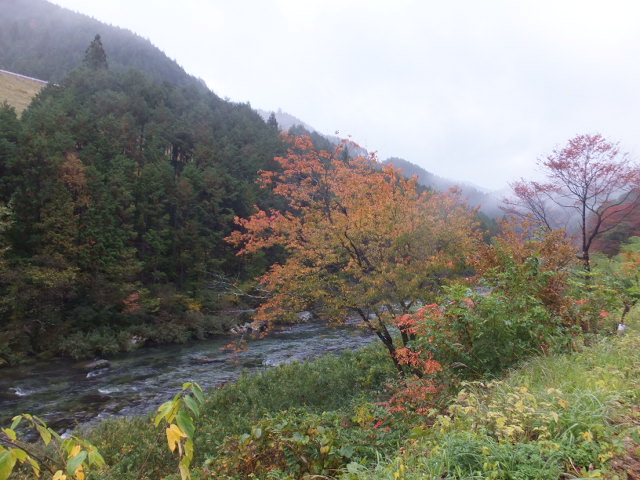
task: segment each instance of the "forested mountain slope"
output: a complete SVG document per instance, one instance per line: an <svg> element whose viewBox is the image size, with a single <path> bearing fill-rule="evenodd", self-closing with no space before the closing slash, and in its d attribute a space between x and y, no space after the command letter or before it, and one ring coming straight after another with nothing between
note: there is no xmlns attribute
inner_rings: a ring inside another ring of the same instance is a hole
<svg viewBox="0 0 640 480"><path fill-rule="evenodd" d="M219 309L219 297L207 287L217 275L248 278L267 264L259 258L242 264L224 240L234 227L234 216L248 216L254 204L273 205L270 195L255 185L258 170L271 168L273 157L281 153L282 146L278 131L268 126L248 105L229 103L200 87L160 84L137 72L116 72L103 68L90 68L86 65L41 92L19 120L11 106L0 107L0 203L10 207L1 211L4 255L0 281L0 357L10 358L17 351L39 352L49 350L80 356L126 348L133 337L147 341L174 341L202 335L221 327L212 315Z"/></svg>
<svg viewBox="0 0 640 480"><path fill-rule="evenodd" d="M43 0L1 0L0 5L0 69L8 70L48 81L59 82L72 70L81 65L85 50L96 34L101 35L109 61L110 68L116 71L133 69L142 71L149 77L158 81L166 81L175 85L197 84L201 82L190 76L174 61L170 59L149 41L127 30L102 23L85 15L73 12Z"/></svg>

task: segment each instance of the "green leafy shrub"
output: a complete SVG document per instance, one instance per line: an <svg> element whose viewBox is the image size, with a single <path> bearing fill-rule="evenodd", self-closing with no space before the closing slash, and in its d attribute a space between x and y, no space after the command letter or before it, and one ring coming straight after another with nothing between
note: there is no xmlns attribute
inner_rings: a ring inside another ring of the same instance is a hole
<svg viewBox="0 0 640 480"><path fill-rule="evenodd" d="M206 462L207 470L219 478L245 478L252 474L259 478L263 478L272 470L286 471L292 478L301 478L306 475L333 475L352 459L361 459L370 456L370 441L369 434L353 427L347 434L344 426L350 422L348 417L336 412L325 412L321 414L312 414L302 411L284 411L273 417L267 417L256 424L249 433L227 437L218 452L216 458Z"/></svg>
<svg viewBox="0 0 640 480"><path fill-rule="evenodd" d="M418 310L414 315L405 317L404 321L411 324L411 328L415 335L409 348L423 357L432 359L441 365L442 369L434 369L442 382L450 382L454 376L471 378L490 373L498 373L533 354L547 351L565 343L562 334L561 319L554 317L538 298L533 296L509 294L498 290L479 293L463 285L456 285L445 289L446 301L439 305L429 305Z"/></svg>

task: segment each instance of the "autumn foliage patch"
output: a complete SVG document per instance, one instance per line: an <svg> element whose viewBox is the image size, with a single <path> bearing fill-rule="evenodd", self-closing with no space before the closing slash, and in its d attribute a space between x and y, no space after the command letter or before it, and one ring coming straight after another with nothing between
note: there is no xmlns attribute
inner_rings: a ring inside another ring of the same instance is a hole
<svg viewBox="0 0 640 480"><path fill-rule="evenodd" d="M296 312L311 311L319 318L338 324L355 317L383 342L400 374L414 371L412 362L405 362L397 349L406 347L412 335L395 320L411 312L419 301L432 300L440 294L442 285L466 269L468 255L478 238L475 228L475 212L463 203L457 190L441 193L419 190L415 180L407 179L391 166L380 166L374 156L351 158L343 156L344 146L338 146L334 152L316 151L308 138L287 137L289 148L287 156L275 158L281 170L262 172L260 183L287 201L288 208L285 212L259 209L248 219L235 219L240 229L228 236L228 241L239 248L239 255L250 255L275 246L283 246L288 256L283 263L273 265L258 281L272 296L257 309L256 321L297 321ZM394 326L400 330L400 339L396 338L391 331Z"/></svg>

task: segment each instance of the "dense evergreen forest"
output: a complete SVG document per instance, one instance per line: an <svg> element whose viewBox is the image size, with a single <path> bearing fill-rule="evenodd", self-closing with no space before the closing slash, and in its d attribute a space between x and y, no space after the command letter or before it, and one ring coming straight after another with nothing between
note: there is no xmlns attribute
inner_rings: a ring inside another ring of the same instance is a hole
<svg viewBox="0 0 640 480"><path fill-rule="evenodd" d="M254 185L258 170L272 167L273 157L283 149L276 125L265 123L248 105L229 103L197 85L179 86L157 82L136 71L122 72L111 70L112 58L105 56L98 36L86 51L84 65L59 82L44 89L19 119L7 104L0 108L0 200L3 204L4 254L1 282L0 356L11 363L16 352L38 353L46 351L79 357L131 348L135 342L179 341L223 328L214 315L219 309L219 293L208 288L213 278L250 278L266 266L259 256L243 264L223 239L231 232L235 216L249 216L254 204L273 205L273 196Z"/></svg>

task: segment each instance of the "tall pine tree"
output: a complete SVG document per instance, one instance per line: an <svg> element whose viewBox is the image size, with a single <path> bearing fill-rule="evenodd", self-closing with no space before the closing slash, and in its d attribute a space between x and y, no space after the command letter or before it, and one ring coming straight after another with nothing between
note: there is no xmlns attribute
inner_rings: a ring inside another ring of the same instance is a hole
<svg viewBox="0 0 640 480"><path fill-rule="evenodd" d="M83 61L83 65L94 70L108 69L107 57L102 44L100 35L98 33L85 52L85 56Z"/></svg>

